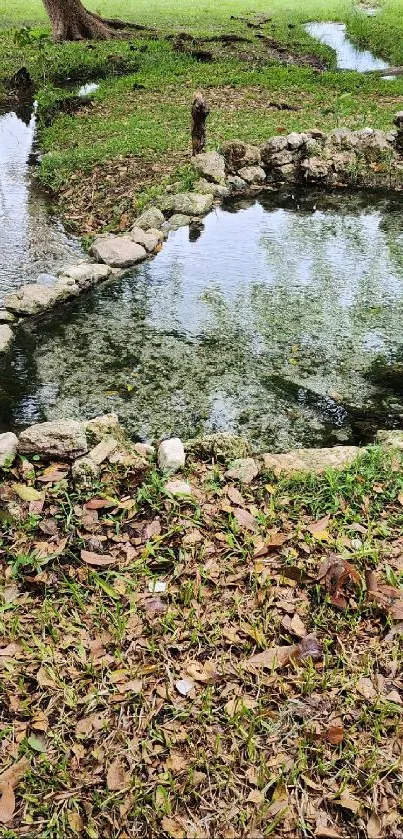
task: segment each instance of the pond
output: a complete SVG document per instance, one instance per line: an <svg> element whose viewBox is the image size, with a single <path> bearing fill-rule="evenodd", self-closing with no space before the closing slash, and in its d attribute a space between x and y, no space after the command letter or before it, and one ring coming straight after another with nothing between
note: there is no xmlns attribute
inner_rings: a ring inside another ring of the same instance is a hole
<svg viewBox="0 0 403 839"><path fill-rule="evenodd" d="M171 236L155 259L134 269L128 276L105 284L44 320L20 326L12 352L3 363L0 384L0 416L4 430L49 418L89 416L115 410L135 437L148 440L168 435L190 436L222 429L246 434L259 449L283 450L296 445L318 445L371 440L377 428L402 424L403 390L383 374L403 356L403 198L364 194L303 192L299 195L265 192L255 200L227 204L211 213L200 227L183 228Z"/></svg>
<svg viewBox="0 0 403 839"><path fill-rule="evenodd" d="M377 58L368 50L362 50L354 45L350 39L346 36L346 24L331 22L310 22L304 26L307 33L312 37L336 51L337 69L352 70L360 72L365 72L377 70L387 70L389 66L386 62L381 59ZM383 77L390 79L396 77L388 75Z"/></svg>

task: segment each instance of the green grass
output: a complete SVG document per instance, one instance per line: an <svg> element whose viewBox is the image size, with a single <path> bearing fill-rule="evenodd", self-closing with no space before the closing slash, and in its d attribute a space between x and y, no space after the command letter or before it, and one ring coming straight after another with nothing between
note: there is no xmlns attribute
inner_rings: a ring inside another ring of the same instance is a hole
<svg viewBox="0 0 403 839"><path fill-rule="evenodd" d="M122 159L137 162L138 175L132 185L134 196L133 211L168 180L178 178L177 171L189 161L189 106L194 89L203 88L211 104L208 132L209 148L217 148L223 140L236 137L258 144L273 134L316 127L326 130L341 126L358 129L369 125L384 129L391 127L394 112L401 107L403 76L392 82L352 72L334 72L334 53L309 37L300 26L309 19L344 20L354 41L372 49L395 65L403 63L403 23L398 0L387 0L375 18L368 18L350 2L273 0L268 11L266 0L227 0L223 3L158 0L151 4L141 0L135 3L97 2L88 5L107 15L117 15L158 27L161 35L156 40L135 37L130 43L115 41L102 44L68 44L56 46L45 42L40 53L34 37L23 49L15 46L13 30L5 28L1 34L0 85L20 66L27 66L34 78L45 123L41 130L41 142L45 153L39 175L45 185L62 194L62 209L66 216L76 215L74 205L82 199L88 205L87 185L103 191L102 168L106 163L116 196L115 208L121 205L118 180L113 175L113 169L121 167ZM206 65L173 49L172 42L161 36L184 29L204 38L222 32L235 31L249 40L231 47L204 45L214 49L214 61ZM241 20L231 20L231 16L255 18L259 13L271 16L261 31L297 57L309 54L326 59L330 70L321 74L309 67L280 64L269 57L267 48ZM65 97L64 85L95 79L104 79L91 108L82 108L77 114L57 114L58 102ZM0 2L0 16L4 27L47 26L41 2L19 2L13 6L12 16ZM86 217L76 223L89 231L88 217L95 214L90 206ZM110 224L119 224L118 212L103 214ZM279 111L274 107L283 101L297 110ZM163 171L150 178L151 165L157 167L162 162ZM127 182L124 178L122 193L127 191Z"/></svg>

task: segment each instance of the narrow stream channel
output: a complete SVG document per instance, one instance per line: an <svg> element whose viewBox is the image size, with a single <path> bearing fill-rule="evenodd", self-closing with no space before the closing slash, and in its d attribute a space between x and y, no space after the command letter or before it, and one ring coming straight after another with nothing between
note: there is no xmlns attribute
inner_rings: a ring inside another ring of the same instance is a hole
<svg viewBox="0 0 403 839"><path fill-rule="evenodd" d="M355 46L346 33L346 24L331 22L309 22L304 27L306 32L312 37L333 49L336 53L337 65L337 69L348 70L354 70L360 72L365 72L377 70L387 70L389 66L386 62L381 59L377 58L368 50L363 50ZM392 79L396 76L386 75L382 77L388 79Z"/></svg>

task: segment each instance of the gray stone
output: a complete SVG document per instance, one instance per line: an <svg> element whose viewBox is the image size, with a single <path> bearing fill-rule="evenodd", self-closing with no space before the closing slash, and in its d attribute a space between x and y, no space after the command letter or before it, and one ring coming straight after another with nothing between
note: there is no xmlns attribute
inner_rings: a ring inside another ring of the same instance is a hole
<svg viewBox="0 0 403 839"><path fill-rule="evenodd" d="M93 418L85 422L84 425L86 436L89 446L94 446L101 442L106 436L110 436L117 440L123 440L125 436L123 428L120 425L118 415L115 413L110 413Z"/></svg>
<svg viewBox="0 0 403 839"><path fill-rule="evenodd" d="M209 194L215 197L220 198L225 198L230 194L230 190L228 186L218 184L209 182L203 179L199 179L194 185L194 186L198 193L203 194Z"/></svg>
<svg viewBox="0 0 403 839"><path fill-rule="evenodd" d="M351 171L357 164L357 158L354 152L350 151L341 151L338 153L333 155L331 162L334 170L339 173Z"/></svg>
<svg viewBox="0 0 403 839"><path fill-rule="evenodd" d="M87 453L88 449L84 425L80 421L63 419L58 421L52 421L33 425L22 432L19 438L18 451L23 454L36 454L48 457L59 457L63 459L72 460Z"/></svg>
<svg viewBox="0 0 403 839"><path fill-rule="evenodd" d="M242 179L248 183L252 184L259 183L263 183L266 179L266 174L263 168L259 166L251 166L249 167L244 167L239 170L239 175Z"/></svg>
<svg viewBox="0 0 403 839"><path fill-rule="evenodd" d="M208 152L206 153L198 154L192 158L192 164L196 171L205 178L218 184L223 184L225 181L225 158L217 152Z"/></svg>
<svg viewBox="0 0 403 839"><path fill-rule="evenodd" d="M5 309L0 309L0 324L7 324L14 323L16 320L15 316L10 312Z"/></svg>
<svg viewBox="0 0 403 839"><path fill-rule="evenodd" d="M231 176L227 178L227 182L232 192L233 191L241 191L246 189L248 185L243 179L238 176Z"/></svg>
<svg viewBox="0 0 403 839"><path fill-rule="evenodd" d="M77 459L73 464L72 469L72 476L76 486L82 488L90 487L99 480L100 474L99 466L94 462L90 456Z"/></svg>
<svg viewBox="0 0 403 839"><path fill-rule="evenodd" d="M319 156L322 151L322 147L320 143L316 140L310 137L306 142L304 146L304 150L307 156Z"/></svg>
<svg viewBox="0 0 403 839"><path fill-rule="evenodd" d="M84 289L89 288L106 279L111 275L111 268L107 265L103 264L89 263L83 263L67 267L62 269L61 274L72 279L76 282L80 289Z"/></svg>
<svg viewBox="0 0 403 839"><path fill-rule="evenodd" d="M139 442L134 445L134 451L141 457L152 457L155 453L155 448L153 445Z"/></svg>
<svg viewBox="0 0 403 839"><path fill-rule="evenodd" d="M276 454L268 453L262 455L264 466L266 470L279 474L283 473L291 475L297 473L310 473L321 474L325 472L329 469L342 469L350 466L362 450L354 446L336 446L332 448L314 449L297 449L284 454Z"/></svg>
<svg viewBox="0 0 403 839"><path fill-rule="evenodd" d="M276 170L278 175L283 179L289 181L295 181L297 178L297 167L294 163L290 163L280 167Z"/></svg>
<svg viewBox="0 0 403 839"><path fill-rule="evenodd" d="M79 294L80 289L72 278L65 277L57 280L54 285L49 285L37 283L24 285L17 292L10 295L6 298L6 307L12 312L21 316L32 316L52 308L57 305Z"/></svg>
<svg viewBox="0 0 403 839"><path fill-rule="evenodd" d="M242 458L236 460L231 464L231 468L225 473L225 477L230 479L239 481L246 484L250 484L259 473L260 469L256 461L252 458Z"/></svg>
<svg viewBox="0 0 403 839"><path fill-rule="evenodd" d="M279 135L271 138L267 143L262 146L261 151L261 158L264 164L269 164L271 161L273 155L278 153L282 151L287 148L288 144L287 138L283 136Z"/></svg>
<svg viewBox="0 0 403 839"><path fill-rule="evenodd" d="M281 167L289 164L293 162L294 158L293 154L290 150L286 149L282 151L273 155L271 159L270 165L276 167Z"/></svg>
<svg viewBox="0 0 403 839"><path fill-rule="evenodd" d="M0 354L7 352L14 340L14 333L10 327L6 324L2 324L0 327Z"/></svg>
<svg viewBox="0 0 403 839"><path fill-rule="evenodd" d="M390 447L403 450L403 431L395 429L396 430L381 430L377 432L376 438L376 442L386 447Z"/></svg>
<svg viewBox="0 0 403 839"><path fill-rule="evenodd" d="M18 445L18 439L14 433L8 432L0 434L0 468L9 468L13 463L16 456Z"/></svg>
<svg viewBox="0 0 403 839"><path fill-rule="evenodd" d="M189 225L191 220L190 216L182 214L175 214L166 222L165 222L162 229L164 233L168 233L173 232L177 230L182 227Z"/></svg>
<svg viewBox="0 0 403 839"><path fill-rule="evenodd" d="M330 168L330 163L319 157L312 157L302 161L301 167L307 180L322 180L328 176Z"/></svg>
<svg viewBox="0 0 403 839"><path fill-rule="evenodd" d="M308 139L308 134L293 132L287 135L287 143L289 148L293 150L298 150Z"/></svg>
<svg viewBox="0 0 403 839"><path fill-rule="evenodd" d="M248 457L250 454L250 447L248 442L244 437L233 434L229 432L218 432L198 438L194 438L185 442L186 453L196 458L209 459L213 459L225 463L229 463L235 460Z"/></svg>
<svg viewBox="0 0 403 839"><path fill-rule="evenodd" d="M241 167L249 166L260 165L261 161L260 148L238 140L224 142L220 149L221 152L224 157L229 170L236 173Z"/></svg>
<svg viewBox="0 0 403 839"><path fill-rule="evenodd" d="M159 236L153 234L148 231L146 233L142 228L134 227L131 231L129 235L130 239L140 245L144 247L146 251L150 253L154 251L158 245L160 240Z"/></svg>
<svg viewBox="0 0 403 839"><path fill-rule="evenodd" d="M147 254L145 248L131 240L130 236L127 235L123 236L118 236L98 237L94 242L91 249L91 253L95 258L109 266L119 268L125 268L130 267L144 260Z"/></svg>
<svg viewBox="0 0 403 839"><path fill-rule="evenodd" d="M177 214L182 214L192 216L204 215L212 208L214 200L213 195L208 195L193 193L181 193L171 196L167 196L160 199L161 208L166 212L171 212Z"/></svg>
<svg viewBox="0 0 403 839"><path fill-rule="evenodd" d="M150 229L146 231L148 236L154 236L157 238L158 242L162 242L166 238L162 230L160 229L154 228L150 228Z"/></svg>
<svg viewBox="0 0 403 839"><path fill-rule="evenodd" d="M112 455L114 451L118 448L119 442L115 439L111 437L106 437L100 442L89 452L89 456L96 465L99 466Z"/></svg>
<svg viewBox="0 0 403 839"><path fill-rule="evenodd" d="M148 230L152 228L160 229L165 219L163 214L159 208L155 207L151 207L143 212L135 221L135 226L144 230Z"/></svg>
<svg viewBox="0 0 403 839"><path fill-rule="evenodd" d="M171 474L176 472L183 468L185 464L185 451L182 441L178 438L172 438L162 442L159 446L158 451L158 465L162 472Z"/></svg>

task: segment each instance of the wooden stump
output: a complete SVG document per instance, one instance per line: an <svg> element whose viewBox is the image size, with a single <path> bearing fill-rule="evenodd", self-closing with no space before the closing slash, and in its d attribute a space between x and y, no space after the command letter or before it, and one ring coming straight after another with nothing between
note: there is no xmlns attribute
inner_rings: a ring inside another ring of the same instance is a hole
<svg viewBox="0 0 403 839"><path fill-rule="evenodd" d="M206 120L210 110L206 101L201 92L196 92L194 96L191 110L192 118L192 154L195 155L200 154L204 150L206 142Z"/></svg>

